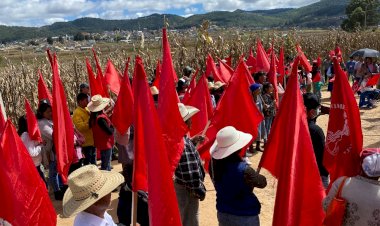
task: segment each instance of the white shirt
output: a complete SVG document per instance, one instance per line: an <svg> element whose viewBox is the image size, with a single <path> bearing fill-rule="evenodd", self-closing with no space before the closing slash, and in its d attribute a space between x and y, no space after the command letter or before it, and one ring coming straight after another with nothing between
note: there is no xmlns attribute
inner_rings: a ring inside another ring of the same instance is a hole
<svg viewBox="0 0 380 226"><path fill-rule="evenodd" d="M22 140L24 144L32 158L35 166L37 166L41 165L42 160L42 156L41 153L42 149L40 145L35 141L30 139L28 132L24 132L21 136L21 140Z"/></svg>
<svg viewBox="0 0 380 226"><path fill-rule="evenodd" d="M106 211L104 214L104 219L101 218L92 214L83 211L79 213L78 214L75 218L74 222L74 226L117 226L112 219L112 218Z"/></svg>

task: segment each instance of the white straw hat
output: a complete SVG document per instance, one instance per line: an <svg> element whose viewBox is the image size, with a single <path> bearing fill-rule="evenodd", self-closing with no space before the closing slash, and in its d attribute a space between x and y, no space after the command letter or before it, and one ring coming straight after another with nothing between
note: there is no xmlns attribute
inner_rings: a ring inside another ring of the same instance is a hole
<svg viewBox="0 0 380 226"><path fill-rule="evenodd" d="M91 98L91 102L87 105L87 108L92 112L98 112L102 110L110 103L110 99L108 98L104 98L100 95L96 95Z"/></svg>
<svg viewBox="0 0 380 226"><path fill-rule="evenodd" d="M213 145L211 146L210 151L211 156L215 159L221 159L225 158L229 156L235 152L238 151L244 147L249 144L252 139L252 135L247 133L242 132L237 130L233 127L231 126L227 126L222 129L217 133L216 138L216 139Z"/></svg>
<svg viewBox="0 0 380 226"><path fill-rule="evenodd" d="M179 110L182 117L184 121L186 121L192 117L193 116L200 111L200 110L194 107L190 106L186 106L182 103L178 103Z"/></svg>
<svg viewBox="0 0 380 226"><path fill-rule="evenodd" d="M362 162L362 168L366 175L370 177L380 177L380 153L374 153L364 158Z"/></svg>
<svg viewBox="0 0 380 226"><path fill-rule="evenodd" d="M226 84L220 81L216 81L218 82L215 82L214 87L216 89L218 89L226 85Z"/></svg>
<svg viewBox="0 0 380 226"><path fill-rule="evenodd" d="M151 94L154 95L158 95L159 93L159 91L157 87L155 86L151 86L153 87L150 87Z"/></svg>
<svg viewBox="0 0 380 226"><path fill-rule="evenodd" d="M68 178L68 184L69 188L65 192L63 200L63 214L65 217L69 217L78 213L86 209L105 196L109 194L120 185L120 184L124 182L124 177L119 173L107 171L101 171L94 165L88 165L80 168L70 174Z"/></svg>

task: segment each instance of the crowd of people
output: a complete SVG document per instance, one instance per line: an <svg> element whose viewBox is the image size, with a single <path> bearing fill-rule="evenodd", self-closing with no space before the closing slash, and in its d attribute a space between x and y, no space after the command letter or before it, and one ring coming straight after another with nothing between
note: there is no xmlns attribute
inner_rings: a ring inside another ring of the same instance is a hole
<svg viewBox="0 0 380 226"><path fill-rule="evenodd" d="M58 172L53 137L52 105L47 99L39 102L37 113L38 124L43 140L42 144L31 140L27 133L27 120L24 116L19 119L19 134L30 154L41 178L54 193L54 199L63 201L63 216L70 217L76 215L74 225L115 225L114 220L106 211L111 202L111 193L120 187L117 211L118 222L125 225L131 225L133 163L134 159L134 129L133 125L123 134L116 130L111 122L112 112L114 104L113 100L99 95L91 96L89 84L83 83L76 98L77 106L72 115L72 119L75 130L75 159L68 178L68 186L64 185ZM216 191L216 206L219 226L260 225L259 217L261 206L260 202L253 192L253 188L265 188L267 184L266 178L253 169L248 158L258 152L262 152L266 145L277 110L283 93L281 83L276 87L268 81L266 72L259 72L252 74L255 83L246 88L252 94L252 100L265 118L257 128L258 132L257 138L242 132L229 125L218 132L215 141L210 150L211 157L209 173ZM378 179L380 175L380 152L371 150L362 154L362 175L351 178L340 178L334 182L323 206L327 209L339 186L343 182L342 194L350 203L346 218L346 225L365 225L361 222L379 222L380 185ZM186 134L183 138L184 148L173 178L182 225L187 226L199 226L199 202L204 200L207 192L204 181L206 175L203 163L197 150L197 145L206 139L202 136L191 137ZM323 165L323 157L325 142L324 131L317 125L316 121L321 112L328 113L328 108L321 106L321 84L324 80L318 81L313 80L321 70L321 66L313 61L313 70L309 73L305 73L303 67L298 70L308 123L314 151L322 183L326 189L330 185L329 173ZM368 58L363 62L350 59L346 66L348 73L354 80L364 84L368 76L378 72L378 66ZM149 194L145 191L138 191L137 221L142 226L149 225L148 202ZM213 107L217 106L227 85L219 81L215 82L210 74L208 78L208 86ZM177 91L180 101L184 97L194 70L186 66L183 76L178 80ZM189 130L192 125L192 117L199 113L199 109L179 103L177 108ZM359 106L372 105L373 93L379 94L379 90L367 90L365 86L361 89ZM122 174L112 172L111 160L115 149L118 150L118 160L122 167ZM329 91L332 87L333 69L330 64L325 73L329 78ZM151 85L151 92L157 108L159 91L157 87ZM357 196L365 188L367 196ZM279 97L277 101L274 92L277 87ZM97 166L97 158L100 157L100 171ZM48 180L45 179L45 171L48 171Z"/></svg>

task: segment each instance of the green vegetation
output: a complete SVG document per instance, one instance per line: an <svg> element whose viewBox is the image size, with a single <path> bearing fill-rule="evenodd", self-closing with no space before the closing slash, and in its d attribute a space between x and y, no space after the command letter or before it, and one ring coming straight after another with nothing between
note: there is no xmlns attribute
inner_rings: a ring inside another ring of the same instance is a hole
<svg viewBox="0 0 380 226"><path fill-rule="evenodd" d="M346 9L347 19L344 20L342 24L342 28L347 31L355 31L365 29L369 27L377 26L380 20L380 14L379 10L380 8L380 4L379 0L351 0Z"/></svg>

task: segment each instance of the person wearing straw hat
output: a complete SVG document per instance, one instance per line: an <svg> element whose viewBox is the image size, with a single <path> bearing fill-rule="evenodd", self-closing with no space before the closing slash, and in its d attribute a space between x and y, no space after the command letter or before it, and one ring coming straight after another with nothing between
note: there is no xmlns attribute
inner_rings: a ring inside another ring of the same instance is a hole
<svg viewBox="0 0 380 226"><path fill-rule="evenodd" d="M111 171L111 163L112 151L114 143L114 128L111 123L111 121L104 111L104 110L110 103L110 98L104 98L100 95L96 95L91 98L91 102L86 106L91 113L89 122L90 128L92 128L95 147L100 150L101 158L101 169Z"/></svg>
<svg viewBox="0 0 380 226"><path fill-rule="evenodd" d="M94 165L87 165L71 173L68 178L68 185L69 187L66 191L63 198L63 217L70 217L76 215L74 222L74 226L84 226L82 225L91 226L116 226L110 215L106 211L109 207L111 203L111 192L124 182L124 177L120 174L115 172L101 171Z"/></svg>
<svg viewBox="0 0 380 226"><path fill-rule="evenodd" d="M154 102L156 109L158 105L159 92L158 88L155 86L151 86L150 89Z"/></svg>
<svg viewBox="0 0 380 226"><path fill-rule="evenodd" d="M256 226L260 226L259 217L261 205L257 198L253 192L253 187L265 188L267 184L266 178L250 167L242 158L240 154L241 150L249 145L252 140L252 135L236 130L233 126L228 126L217 132L216 140L210 149L210 153L212 157L210 165L210 175L213 181L214 186L216 190L217 203L216 204L219 226L239 226L243 225Z"/></svg>
<svg viewBox="0 0 380 226"><path fill-rule="evenodd" d="M178 165L175 171L174 180L174 184L176 192L178 204L180 212L182 224L184 226L199 226L198 212L199 210L199 200L203 201L205 199L206 191L203 181L204 182L205 173L198 153L196 149L196 144L204 141L203 137L198 136L191 139L185 134L184 140L185 146ZM178 105L181 116L190 130L191 127L191 117L200 111L197 108L179 103Z"/></svg>

